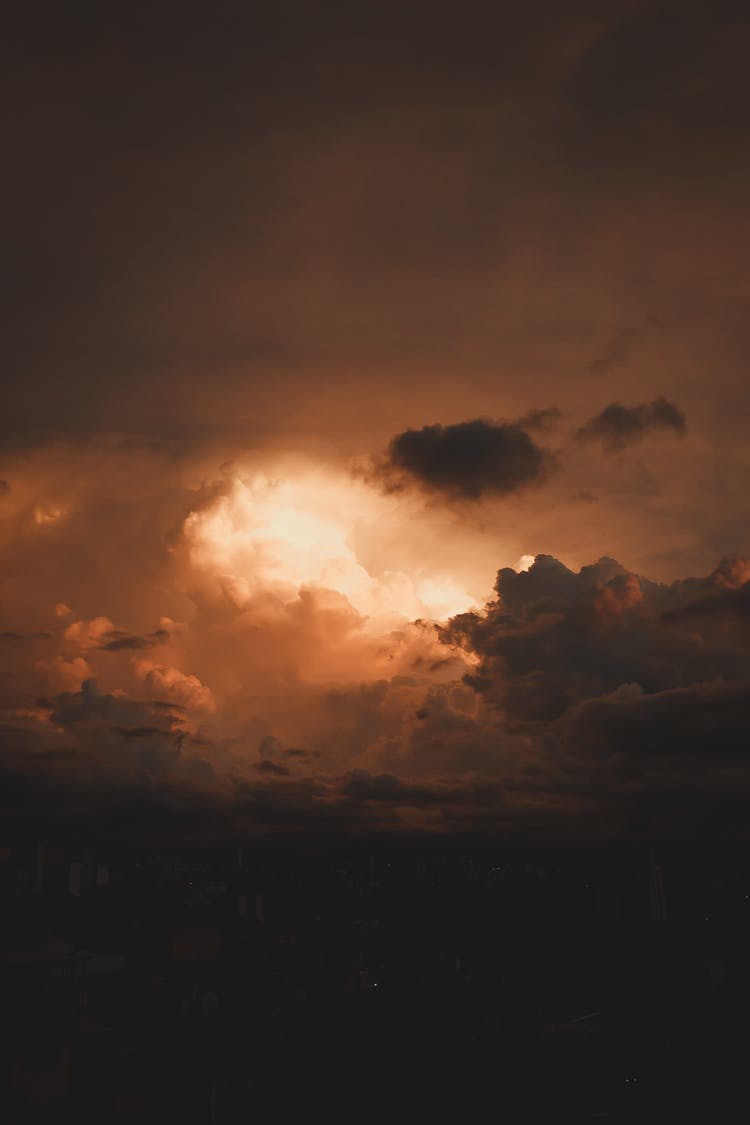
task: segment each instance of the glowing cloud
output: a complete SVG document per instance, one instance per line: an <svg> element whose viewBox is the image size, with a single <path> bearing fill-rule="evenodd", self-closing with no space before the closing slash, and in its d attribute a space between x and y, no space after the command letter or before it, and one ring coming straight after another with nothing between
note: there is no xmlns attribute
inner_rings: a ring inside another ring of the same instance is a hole
<svg viewBox="0 0 750 1125"><path fill-rule="evenodd" d="M136 672L143 680L146 687L156 699L168 699L188 708L210 712L215 711L215 701L211 690L194 675L182 673L179 669L139 659L135 664Z"/></svg>
<svg viewBox="0 0 750 1125"><path fill-rule="evenodd" d="M459 584L433 568L428 561L412 571L391 569L374 574L364 565L354 544L388 529L400 518L397 501L383 496L341 472L316 468L275 479L259 472L246 479L235 478L226 492L207 508L192 513L183 525L193 566L216 575L229 599L242 609L261 591L271 591L284 601L292 601L304 587L331 589L342 595L367 621L365 627L374 631L400 621L421 618L442 619L471 607L473 599Z"/></svg>
<svg viewBox="0 0 750 1125"><path fill-rule="evenodd" d="M518 573L527 571L532 567L535 561L535 556L530 554L524 554L519 559L514 566L514 568Z"/></svg>

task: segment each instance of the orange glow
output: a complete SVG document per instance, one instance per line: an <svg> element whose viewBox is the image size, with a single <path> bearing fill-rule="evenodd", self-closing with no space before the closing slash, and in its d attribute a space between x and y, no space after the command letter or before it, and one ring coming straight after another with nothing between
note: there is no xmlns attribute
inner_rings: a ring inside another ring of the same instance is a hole
<svg viewBox="0 0 750 1125"><path fill-rule="evenodd" d="M292 601L304 587L332 589L345 597L372 629L415 618L442 619L471 607L473 599L456 581L442 573L426 558L418 568L385 570L374 574L363 564L356 545L389 531L405 518L396 501L341 472L315 467L273 479L261 471L246 479L235 477L228 492L207 508L190 514L184 526L193 566L217 575L228 597L241 607L261 590L270 590L285 601Z"/></svg>
<svg viewBox="0 0 750 1125"><path fill-rule="evenodd" d="M524 572L529 570L534 563L535 559L535 556L531 554L524 554L516 563L514 567L517 572Z"/></svg>
<svg viewBox="0 0 750 1125"><path fill-rule="evenodd" d="M33 520L36 525L40 527L57 522L64 517L67 513L65 509L54 504L41 504L35 506L33 513Z"/></svg>

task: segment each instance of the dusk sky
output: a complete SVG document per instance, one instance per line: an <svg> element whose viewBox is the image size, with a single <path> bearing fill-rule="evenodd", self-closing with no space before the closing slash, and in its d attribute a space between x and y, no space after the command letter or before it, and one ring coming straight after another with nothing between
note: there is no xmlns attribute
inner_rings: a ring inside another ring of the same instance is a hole
<svg viewBox="0 0 750 1125"><path fill-rule="evenodd" d="M4 818L154 835L209 837L228 831L488 831L535 839L650 838L744 831L750 710L750 382L748 154L750 15L737 1L491 4L394 2L196 4L27 3L6 19L0 54L6 83L3 409L0 416L0 772Z"/></svg>

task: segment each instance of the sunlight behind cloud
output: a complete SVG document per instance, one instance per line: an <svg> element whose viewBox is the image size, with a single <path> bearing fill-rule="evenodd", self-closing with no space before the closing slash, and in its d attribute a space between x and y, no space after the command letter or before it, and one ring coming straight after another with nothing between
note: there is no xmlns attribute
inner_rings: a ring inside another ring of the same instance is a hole
<svg viewBox="0 0 750 1125"><path fill-rule="evenodd" d="M513 569L514 569L518 572L522 572L527 571L531 568L535 561L535 556L531 554L523 554L515 564Z"/></svg>
<svg viewBox="0 0 750 1125"><path fill-rule="evenodd" d="M351 543L362 540L364 532L390 531L398 520L404 520L396 501L375 492L362 482L354 480L341 471L314 467L277 480L259 471L247 478L235 477L226 493L207 508L190 514L184 526L193 566L215 574L232 601L241 606L263 590L291 602L305 586L338 591L367 621L367 627L374 630L417 618L441 619L469 608L474 600L459 583L432 567L428 559L417 570L389 569L373 575L362 563Z"/></svg>

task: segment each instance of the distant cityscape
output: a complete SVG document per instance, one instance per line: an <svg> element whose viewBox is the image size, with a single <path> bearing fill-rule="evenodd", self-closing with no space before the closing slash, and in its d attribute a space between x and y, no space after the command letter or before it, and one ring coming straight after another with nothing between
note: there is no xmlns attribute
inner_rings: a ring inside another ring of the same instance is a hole
<svg viewBox="0 0 750 1125"><path fill-rule="evenodd" d="M251 842L224 849L168 850L157 856L16 839L0 849L3 910L1 968L5 1030L3 1122L180 1122L216 1125L302 1113L313 1103L335 1118L371 1112L417 1118L447 1111L478 1120L482 1105L513 1121L712 1122L743 1120L742 1048L732 1031L746 1016L750 994L750 885L745 864L718 853L659 856L652 851L548 852L454 841L391 847L384 840L318 848Z"/></svg>

